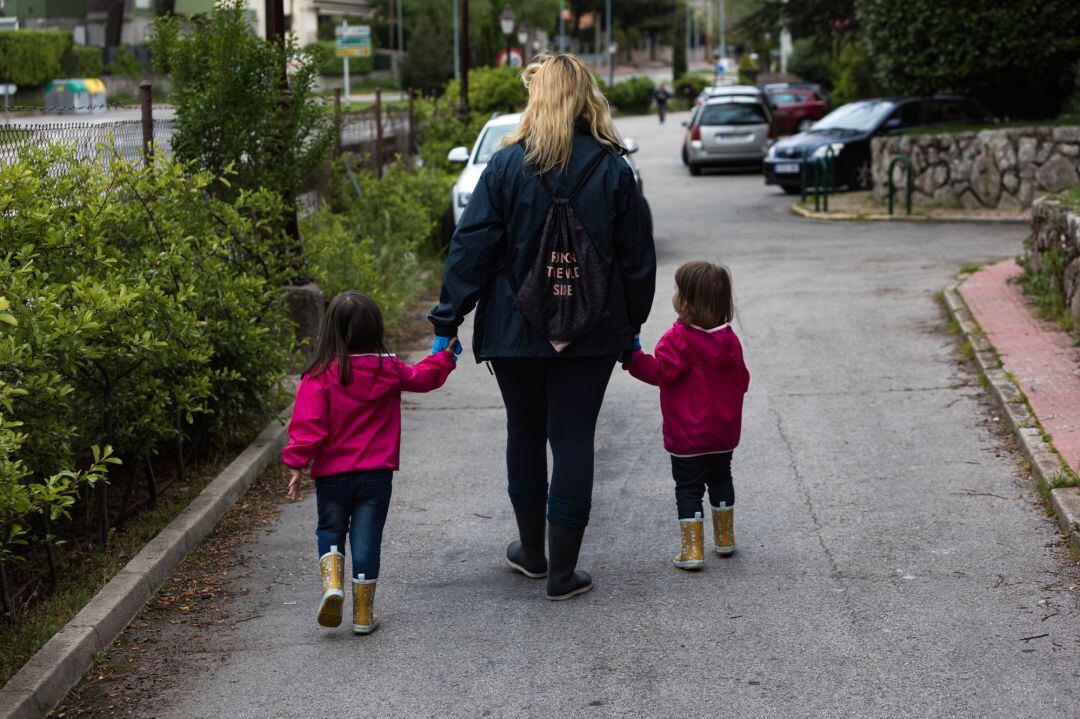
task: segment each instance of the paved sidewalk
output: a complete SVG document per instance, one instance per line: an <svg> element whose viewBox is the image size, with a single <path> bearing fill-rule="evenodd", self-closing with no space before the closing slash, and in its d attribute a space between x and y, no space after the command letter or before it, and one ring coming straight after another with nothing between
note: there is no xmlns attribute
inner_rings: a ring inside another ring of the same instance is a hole
<svg viewBox="0 0 1080 719"><path fill-rule="evenodd" d="M1080 470L1080 351L1069 334L1058 329L1050 321L1038 319L1027 304L1017 282L1022 269L1011 258L986 267L974 274L960 286L959 290L975 318L998 353L1004 370L1012 375L1028 399L1035 414L1051 438L1056 449L1073 470Z"/></svg>

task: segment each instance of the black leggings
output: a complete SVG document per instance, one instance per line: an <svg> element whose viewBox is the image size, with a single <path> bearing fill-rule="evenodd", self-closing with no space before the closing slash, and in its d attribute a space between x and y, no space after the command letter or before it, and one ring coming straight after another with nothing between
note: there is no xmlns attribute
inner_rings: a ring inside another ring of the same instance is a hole
<svg viewBox="0 0 1080 719"><path fill-rule="evenodd" d="M507 414L507 453L508 492L515 509L525 509L547 502L547 516L550 523L569 528L587 527L591 507L594 461L594 439L596 422L616 359L612 356L565 358L517 358L491 360L503 398ZM546 447L550 441L554 463L549 494L548 488Z"/></svg>
<svg viewBox="0 0 1080 719"><path fill-rule="evenodd" d="M679 519L693 518L697 512L703 512L702 501L707 486L711 505L715 507L723 503L729 507L734 505L734 493L731 469L732 452L728 452L688 457L671 456L672 472L676 486L675 493Z"/></svg>

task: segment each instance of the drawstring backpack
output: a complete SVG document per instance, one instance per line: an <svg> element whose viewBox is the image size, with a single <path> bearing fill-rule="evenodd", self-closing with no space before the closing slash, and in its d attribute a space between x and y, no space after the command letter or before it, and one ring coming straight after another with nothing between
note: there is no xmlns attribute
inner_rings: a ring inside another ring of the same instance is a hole
<svg viewBox="0 0 1080 719"><path fill-rule="evenodd" d="M544 190L552 201L540 234L538 255L516 294L515 306L535 328L544 334L557 352L561 352L574 340L591 330L604 314L609 281L608 268L601 259L583 224L570 202L607 154L607 150L601 150L590 161L567 198L558 198L553 195L544 176L538 175Z"/></svg>

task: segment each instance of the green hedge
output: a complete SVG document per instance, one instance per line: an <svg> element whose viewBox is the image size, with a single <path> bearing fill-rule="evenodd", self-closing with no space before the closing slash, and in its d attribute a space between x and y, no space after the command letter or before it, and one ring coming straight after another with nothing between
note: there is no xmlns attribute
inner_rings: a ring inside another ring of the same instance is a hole
<svg viewBox="0 0 1080 719"><path fill-rule="evenodd" d="M273 250L279 239L267 230L281 214L281 196L266 189L242 194L233 204L214 199L208 191L213 178L206 172L191 172L162 160L149 170L137 162L86 162L59 146L24 154L16 163L0 165L0 205L15 209L0 216L0 351L0 561L12 560L34 515L46 511L56 519L73 509L79 485L105 473L97 447L111 446L117 457L134 467L193 425L205 431L233 428L255 408L268 408L290 361L292 334L281 289L285 276Z"/></svg>
<svg viewBox="0 0 1080 719"><path fill-rule="evenodd" d="M325 76L343 76L344 70L343 59L335 56L335 41L318 41L303 48L312 55L318 67L318 74ZM349 58L350 77L369 74L373 69L373 57L362 58L358 57Z"/></svg>
<svg viewBox="0 0 1080 719"><path fill-rule="evenodd" d="M64 72L63 64L65 57L72 45L71 35L67 31L53 30L20 30L15 32L0 32L0 82L11 83L21 86L40 86L52 79L63 76Z"/></svg>
<svg viewBox="0 0 1080 719"><path fill-rule="evenodd" d="M66 77L85 78L100 78L104 71L103 56L103 51L101 47L81 45L73 45L65 56L63 62L63 73Z"/></svg>
<svg viewBox="0 0 1080 719"><path fill-rule="evenodd" d="M377 179L368 171L355 171L359 195L351 181L341 175L345 166L339 165L335 186L333 209L327 208L305 219L301 228L305 255L314 278L328 299L344 290L357 289L368 294L379 303L390 326L400 317L424 280L420 272L424 259L433 255L439 243L440 222L449 202L450 191L455 175L431 167L415 168L403 159L387 169L382 179Z"/></svg>
<svg viewBox="0 0 1080 719"><path fill-rule="evenodd" d="M647 113L651 105L656 88L652 80L646 77L633 77L610 86L600 82L601 89L614 109L619 113L625 115Z"/></svg>

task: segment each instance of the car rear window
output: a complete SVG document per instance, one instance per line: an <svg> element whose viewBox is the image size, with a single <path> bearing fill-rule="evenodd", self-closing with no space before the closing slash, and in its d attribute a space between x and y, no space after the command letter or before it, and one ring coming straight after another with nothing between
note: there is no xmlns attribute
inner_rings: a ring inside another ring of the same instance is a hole
<svg viewBox="0 0 1080 719"><path fill-rule="evenodd" d="M779 105L796 104L800 103L805 100L805 96L800 93L786 92L784 93L770 93L770 99L774 105L781 106Z"/></svg>
<svg viewBox="0 0 1080 719"><path fill-rule="evenodd" d="M708 126L719 125L746 125L767 124L768 120L765 109L760 103L727 103L707 105L701 110L699 124Z"/></svg>

